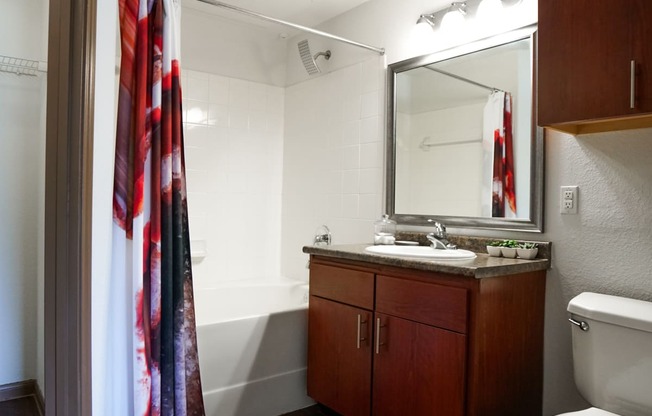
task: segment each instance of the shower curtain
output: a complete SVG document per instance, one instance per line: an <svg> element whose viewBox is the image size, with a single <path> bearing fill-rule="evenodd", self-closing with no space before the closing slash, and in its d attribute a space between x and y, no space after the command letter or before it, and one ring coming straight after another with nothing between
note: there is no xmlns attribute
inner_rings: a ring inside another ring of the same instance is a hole
<svg viewBox="0 0 652 416"><path fill-rule="evenodd" d="M495 217L516 218L515 174L514 169L512 122L512 94L501 91L493 91L489 97L484 109L483 128L483 168L482 191L482 216Z"/></svg>
<svg viewBox="0 0 652 416"><path fill-rule="evenodd" d="M112 389L123 390L117 397L127 397L130 403L118 411L114 403L113 414L150 415L204 415L197 351L187 210L182 122L179 56L180 0L119 0L122 59L121 63L114 177L112 278L127 299L115 301L126 306L127 312L116 311L116 318L124 316L124 331L128 334L124 343L117 342L125 361L132 363L124 369L126 387L120 385L120 380L113 380ZM113 337L125 337L115 329ZM114 357L116 367L124 365ZM114 329L119 328L119 324L113 323Z"/></svg>

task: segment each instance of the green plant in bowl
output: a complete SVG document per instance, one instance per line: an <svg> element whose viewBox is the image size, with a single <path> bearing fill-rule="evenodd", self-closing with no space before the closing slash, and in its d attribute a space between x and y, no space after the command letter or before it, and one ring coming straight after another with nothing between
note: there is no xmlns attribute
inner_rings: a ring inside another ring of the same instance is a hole
<svg viewBox="0 0 652 416"><path fill-rule="evenodd" d="M501 245L501 255L507 258L515 258L517 254L516 251L517 246L518 248L518 243L514 240L504 240Z"/></svg>
<svg viewBox="0 0 652 416"><path fill-rule="evenodd" d="M538 253L538 245L535 243L530 243L524 242L519 244L516 251L519 258L530 260L535 258Z"/></svg>
<svg viewBox="0 0 652 416"><path fill-rule="evenodd" d="M538 248L538 244L534 243L527 242L523 242L518 245L518 248L525 249L533 249Z"/></svg>
<svg viewBox="0 0 652 416"><path fill-rule="evenodd" d="M487 246L487 251L490 256L495 257L499 257L503 254L501 254L502 241L498 240L495 240L490 242Z"/></svg>

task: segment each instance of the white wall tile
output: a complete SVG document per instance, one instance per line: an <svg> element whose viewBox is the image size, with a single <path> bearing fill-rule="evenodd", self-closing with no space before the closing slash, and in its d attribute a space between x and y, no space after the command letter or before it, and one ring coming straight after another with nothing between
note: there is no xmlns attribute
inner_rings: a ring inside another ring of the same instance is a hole
<svg viewBox="0 0 652 416"><path fill-rule="evenodd" d="M359 192L362 194L382 194L382 176L383 172L381 168L375 168L373 169L360 169L359 186Z"/></svg>
<svg viewBox="0 0 652 416"><path fill-rule="evenodd" d="M234 108L233 110L229 110L229 129L240 129L244 130L248 129L249 121L249 115L247 111L243 109L239 108Z"/></svg>
<svg viewBox="0 0 652 416"><path fill-rule="evenodd" d="M360 117L363 118L375 116L379 115L380 95L378 91L372 91L362 95L360 100L361 102Z"/></svg>
<svg viewBox="0 0 652 416"><path fill-rule="evenodd" d="M238 80L230 80L229 87L228 104L230 108L246 110L249 106L249 91L248 87L246 83Z"/></svg>
<svg viewBox="0 0 652 416"><path fill-rule="evenodd" d="M381 132L380 117L369 117L361 120L360 123L360 143L365 143L381 141L382 135L379 133Z"/></svg>
<svg viewBox="0 0 652 416"><path fill-rule="evenodd" d="M373 220L377 220L381 215L381 210L382 203L380 194L364 194L360 195L359 202L359 218L364 219Z"/></svg>
<svg viewBox="0 0 652 416"><path fill-rule="evenodd" d="M188 77L188 78L186 87L184 91L184 97L191 100L197 100L207 102L209 101L209 82L208 77L197 77L192 75Z"/></svg>
<svg viewBox="0 0 652 416"><path fill-rule="evenodd" d="M229 119L228 106L223 104L216 104L210 103L208 111L208 118L207 122L210 125L221 127L229 127Z"/></svg>
<svg viewBox="0 0 652 416"><path fill-rule="evenodd" d="M347 170L342 172L342 194L357 194L359 191L360 171L356 169L354 170Z"/></svg>
<svg viewBox="0 0 652 416"><path fill-rule="evenodd" d="M225 77L211 74L209 77L209 100L211 104L217 104L226 106L228 104L229 90L229 79Z"/></svg>
<svg viewBox="0 0 652 416"><path fill-rule="evenodd" d="M361 122L358 120L352 120L344 123L342 129L341 136L342 134L341 146L349 146L356 145L360 143L361 135Z"/></svg>
<svg viewBox="0 0 652 416"><path fill-rule="evenodd" d="M186 113L185 122L193 124L207 124L208 120L208 103L203 101L189 100L184 100L183 106L184 108L184 112Z"/></svg>
<svg viewBox="0 0 652 416"><path fill-rule="evenodd" d="M250 110L265 111L267 110L267 89L264 85L256 84L251 83L254 85L250 85L248 92L248 105Z"/></svg>
<svg viewBox="0 0 652 416"><path fill-rule="evenodd" d="M360 145L360 168L376 168L381 167L383 158L382 151L382 146L380 142L374 143L368 143Z"/></svg>
<svg viewBox="0 0 652 416"><path fill-rule="evenodd" d="M341 149L342 164L341 166L343 170L359 169L360 165L361 146L348 146Z"/></svg>
<svg viewBox="0 0 652 416"><path fill-rule="evenodd" d="M208 287L217 282L258 277L273 277L280 274L280 251L282 187L284 99L284 89L190 70L184 99L187 178L191 239L204 239L209 254L200 262L193 262L197 288ZM253 233L264 247L275 247L252 260L243 249ZM260 214L261 206L265 208L265 220L263 226L251 220Z"/></svg>
<svg viewBox="0 0 652 416"><path fill-rule="evenodd" d="M355 194L344 194L342 197L342 217L347 218L358 218L359 202L359 195Z"/></svg>

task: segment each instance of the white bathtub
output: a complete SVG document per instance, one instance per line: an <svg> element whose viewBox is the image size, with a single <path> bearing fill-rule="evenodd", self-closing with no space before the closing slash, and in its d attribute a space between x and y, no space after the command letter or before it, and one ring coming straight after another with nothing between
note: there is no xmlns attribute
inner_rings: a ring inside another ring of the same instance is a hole
<svg viewBox="0 0 652 416"><path fill-rule="evenodd" d="M207 416L274 416L311 405L313 401L306 396L306 362L308 285L292 280L267 280L234 282L210 289L198 289L195 294L198 346L204 398Z"/></svg>

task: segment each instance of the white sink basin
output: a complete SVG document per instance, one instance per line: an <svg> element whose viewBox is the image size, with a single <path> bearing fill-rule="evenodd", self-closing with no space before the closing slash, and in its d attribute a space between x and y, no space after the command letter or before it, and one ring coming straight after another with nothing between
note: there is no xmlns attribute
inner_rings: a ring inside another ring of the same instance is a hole
<svg viewBox="0 0 652 416"><path fill-rule="evenodd" d="M384 245L376 245L364 248L366 252L373 254L411 258L438 260L467 260L476 258L476 254L470 251L461 249L453 250L434 249L434 248L427 246L406 246Z"/></svg>

